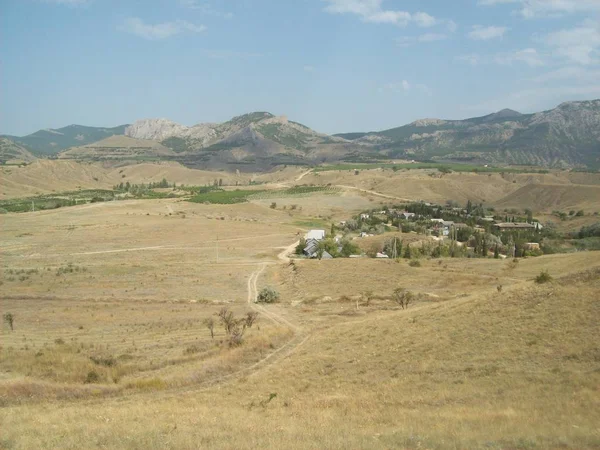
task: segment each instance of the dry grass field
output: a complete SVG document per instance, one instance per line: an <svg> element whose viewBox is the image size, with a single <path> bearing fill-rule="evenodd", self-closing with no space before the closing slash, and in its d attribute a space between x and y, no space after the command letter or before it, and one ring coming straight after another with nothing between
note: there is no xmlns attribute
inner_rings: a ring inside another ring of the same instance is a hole
<svg viewBox="0 0 600 450"><path fill-rule="evenodd" d="M395 172L390 169L363 170L356 176L353 171L329 171L312 173L303 177L301 183L324 185L329 184L346 186L380 193L394 198L429 201L444 204L448 199L464 204L469 200L503 208L531 208L537 212L547 212L557 209L584 209L588 212L600 211L600 175L592 173L553 172L548 174L477 173L457 173L443 174L434 169L401 171Z"/></svg>
<svg viewBox="0 0 600 450"><path fill-rule="evenodd" d="M593 251L519 259L420 259L418 268L404 260L340 259L319 261L288 258L303 231L339 220L429 185L432 200L459 181L456 173L435 179L423 172L373 175L375 185L351 183L348 175L286 169L263 176L265 189L315 182L349 187L299 197L270 195L247 203L231 205L197 204L178 199L116 201L1 216L0 313L14 315L14 331L5 320L0 330L0 449L65 449L328 448L491 449L600 448L600 256ZM113 184L125 173L128 180L199 184L227 174L191 171L176 165L145 164L112 168L90 165L81 173L74 162L50 160L52 170L73 170L73 177L56 182L58 191L74 181ZM233 346L218 320L213 339L204 322L226 306L239 318L250 312L258 312L258 321L246 330L242 346ZM503 198L520 186L493 174L488 190ZM252 302L260 289L270 285L281 293L277 304L262 305ZM51 176L34 181L26 177L8 189L52 189ZM407 310L398 306L391 295L400 286L414 295ZM466 174L462 196L486 175ZM564 175L560 184L586 184L579 174ZM544 270L554 279L542 285L533 280ZM365 247L392 234L360 240ZM547 175L533 175L531 182L548 183ZM423 237L407 233L401 239L415 242Z"/></svg>

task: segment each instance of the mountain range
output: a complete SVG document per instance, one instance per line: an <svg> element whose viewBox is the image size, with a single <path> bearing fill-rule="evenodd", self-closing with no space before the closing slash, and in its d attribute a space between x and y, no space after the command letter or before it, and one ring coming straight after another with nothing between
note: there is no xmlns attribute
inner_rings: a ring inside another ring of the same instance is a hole
<svg viewBox="0 0 600 450"><path fill-rule="evenodd" d="M36 155L73 159L101 160L106 159L171 159L192 167L259 170L282 164L312 165L324 162L344 161L363 162L397 159L406 159L497 164L522 164L555 167L600 166L600 100L565 102L551 110L533 114L524 114L508 109L485 116L461 120L421 119L407 125L382 131L345 133L333 135L319 133L299 123L265 112L256 112L235 117L224 123L203 123L189 127L164 119L146 119L112 128L97 128L74 125L54 130L42 130L24 137L2 136L5 148L10 141L20 148Z"/></svg>

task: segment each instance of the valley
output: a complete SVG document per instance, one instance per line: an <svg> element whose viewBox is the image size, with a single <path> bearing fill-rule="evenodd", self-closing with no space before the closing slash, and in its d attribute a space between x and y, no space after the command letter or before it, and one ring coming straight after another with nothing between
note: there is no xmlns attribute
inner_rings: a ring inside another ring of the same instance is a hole
<svg viewBox="0 0 600 450"><path fill-rule="evenodd" d="M90 189L110 191L112 201L90 201L50 209L2 214L0 309L14 321L3 323L0 356L0 419L3 424L2 446L14 449L94 446L117 448L187 448L200 441L207 447L290 447L301 437L305 448L467 447L472 448L534 446L540 447L593 448L597 445L598 377L596 344L600 263L597 251L576 251L523 258L404 256L398 259L358 258L310 259L296 255L296 245L310 229L333 229L367 253L393 238L415 248L437 241L421 232L384 230L382 234L363 238L339 225L368 212L407 202L464 204L468 201L501 211L533 209L535 216L567 233L598 222L598 174L564 171L497 173L381 168L316 170L288 167L265 173L214 172L191 169L170 161L120 165L49 159L2 169L3 202L17 202L31 194L64 197ZM239 320L258 314L237 343L219 320L223 310ZM177 186L145 188L154 196L128 197L132 192L115 190L120 183ZM266 287L276 291L276 303L254 303ZM405 310L394 300L398 288L412 299ZM553 281L540 285L534 280L545 271ZM583 216L569 216L569 209L583 210ZM555 210L565 211L566 219L555 217Z"/></svg>

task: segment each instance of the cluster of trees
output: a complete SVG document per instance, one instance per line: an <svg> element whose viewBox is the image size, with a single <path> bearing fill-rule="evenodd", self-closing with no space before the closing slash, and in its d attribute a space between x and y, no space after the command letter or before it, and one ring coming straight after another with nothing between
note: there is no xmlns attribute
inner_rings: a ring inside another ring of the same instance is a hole
<svg viewBox="0 0 600 450"><path fill-rule="evenodd" d="M337 242L331 237L319 241L317 252L317 257L319 260L325 251L335 258L344 257L348 257L352 255L358 255L362 253L361 249L349 239L343 239L339 242ZM301 239L294 252L298 255L302 255L307 244L305 239Z"/></svg>
<svg viewBox="0 0 600 450"><path fill-rule="evenodd" d="M114 186L112 190L118 191L131 192L144 191L149 189L164 188L176 187L176 183L170 184L164 177L163 180L159 182L152 182L147 184L143 183L139 184L132 184L128 181L124 183L122 182L119 184Z"/></svg>
<svg viewBox="0 0 600 450"><path fill-rule="evenodd" d="M587 226L585 226L581 228L577 235L579 239L582 239L590 237L600 237L600 222Z"/></svg>
<svg viewBox="0 0 600 450"><path fill-rule="evenodd" d="M244 335L247 329L251 328L258 318L258 312L247 312L246 315L240 318L235 317L235 314L228 307L223 307L215 315L218 321L223 327L230 347L236 347L242 345ZM204 324L210 332L212 340L214 338L214 329L216 325L216 321L212 316L204 320Z"/></svg>

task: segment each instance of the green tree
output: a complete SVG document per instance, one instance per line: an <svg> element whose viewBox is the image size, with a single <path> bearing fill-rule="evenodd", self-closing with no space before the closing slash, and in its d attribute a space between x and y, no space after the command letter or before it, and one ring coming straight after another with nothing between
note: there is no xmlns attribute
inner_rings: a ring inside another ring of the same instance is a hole
<svg viewBox="0 0 600 450"><path fill-rule="evenodd" d="M303 238L301 238L297 246L296 245L295 253L298 255L302 255L305 247L306 247L306 240Z"/></svg>
<svg viewBox="0 0 600 450"><path fill-rule="evenodd" d="M352 255L356 255L361 253L360 249L357 245L352 242L348 240L343 240L342 242L340 255L344 257L348 257Z"/></svg>
<svg viewBox="0 0 600 450"><path fill-rule="evenodd" d="M406 259L410 259L411 257L411 251L410 244L407 244L405 248L404 257Z"/></svg>

